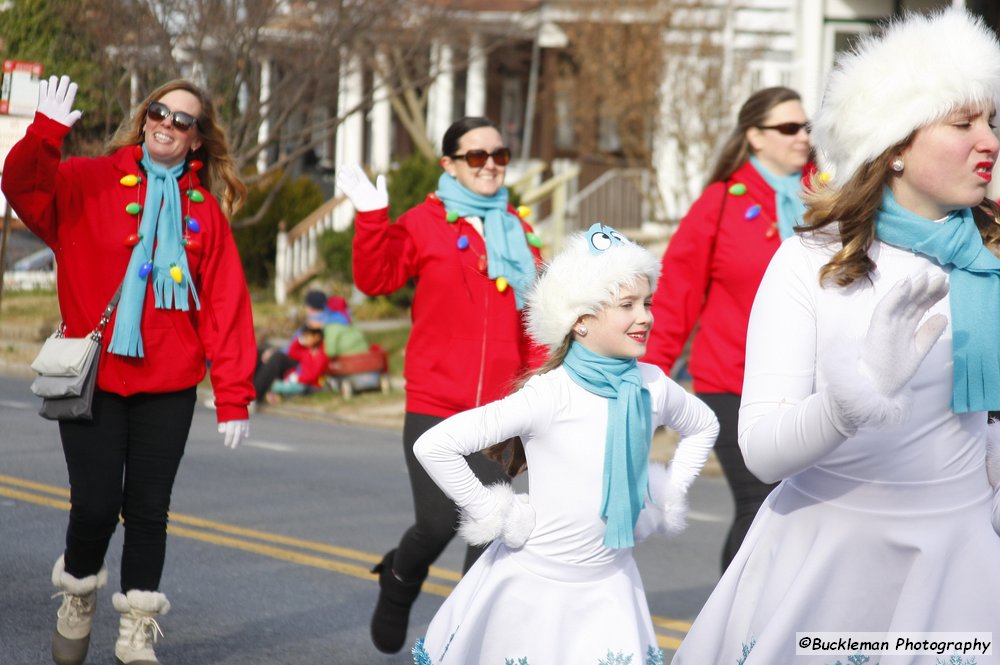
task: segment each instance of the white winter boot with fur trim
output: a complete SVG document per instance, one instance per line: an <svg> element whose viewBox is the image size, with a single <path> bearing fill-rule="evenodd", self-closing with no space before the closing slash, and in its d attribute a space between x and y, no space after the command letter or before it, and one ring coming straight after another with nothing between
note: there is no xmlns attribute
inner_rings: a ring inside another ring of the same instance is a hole
<svg viewBox="0 0 1000 665"><path fill-rule="evenodd" d="M127 594L115 593L112 598L114 608L121 614L118 638L115 647L116 665L160 665L155 655L153 647L159 636L163 634L155 618L168 612L170 608L169 602L163 593L152 591L130 590Z"/></svg>
<svg viewBox="0 0 1000 665"><path fill-rule="evenodd" d="M65 571L64 556L60 556L54 566L51 579L54 586L61 590L52 597L63 596L62 603L57 613L57 625L52 637L52 660L57 665L81 665L84 661L88 651L93 618L96 607L96 591L107 584L107 570L103 565L98 573L79 579Z"/></svg>

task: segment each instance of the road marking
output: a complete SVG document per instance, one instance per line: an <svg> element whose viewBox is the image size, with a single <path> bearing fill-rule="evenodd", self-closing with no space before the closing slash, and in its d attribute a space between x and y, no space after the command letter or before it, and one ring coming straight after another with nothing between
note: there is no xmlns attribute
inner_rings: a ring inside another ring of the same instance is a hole
<svg viewBox="0 0 1000 665"><path fill-rule="evenodd" d="M4 407L23 410L33 410L39 407L39 403L33 402L28 402L9 400L0 400L0 407Z"/></svg>
<svg viewBox="0 0 1000 665"><path fill-rule="evenodd" d="M175 536L235 549L292 563L321 569L372 582L378 581L370 571L370 564L381 562L381 556L358 550L238 526L194 516L170 512L168 533ZM0 496L50 508L69 511L69 489L6 475L0 473ZM676 650L691 624L687 622L653 615L652 620L655 628L677 634L671 635L657 634L658 645L663 649ZM426 581L421 590L446 598L454 588L454 584ZM431 566L431 577L457 583L461 576L459 572ZM315 552L361 562L365 565L337 560L310 553Z"/></svg>
<svg viewBox="0 0 1000 665"><path fill-rule="evenodd" d="M295 450L293 446L286 444L249 439L241 445L246 447L281 452L291 452Z"/></svg>
<svg viewBox="0 0 1000 665"><path fill-rule="evenodd" d="M730 518L720 515L697 511L688 511L688 520L715 523L727 523Z"/></svg>

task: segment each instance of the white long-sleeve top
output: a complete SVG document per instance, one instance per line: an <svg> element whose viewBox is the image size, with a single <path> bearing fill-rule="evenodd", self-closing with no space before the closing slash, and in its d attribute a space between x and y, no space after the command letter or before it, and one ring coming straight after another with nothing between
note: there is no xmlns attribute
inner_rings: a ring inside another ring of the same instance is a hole
<svg viewBox="0 0 1000 665"><path fill-rule="evenodd" d="M859 480L919 482L960 476L984 464L986 413L955 414L950 407L953 370L950 301L948 295L929 309L928 316L940 312L950 323L907 386L913 398L908 418L899 426L883 429L863 428L855 433L838 430L829 391L830 380L838 380L838 365L854 361L876 305L902 278L924 272L934 275L948 272L932 261L907 250L876 241L868 253L877 266L869 281L861 279L847 288L819 286L819 271L838 247L821 247L817 243L796 236L784 242L770 264L756 297L749 322L745 379L739 421L739 442L749 469L764 482L779 481L813 465Z"/></svg>
<svg viewBox="0 0 1000 665"><path fill-rule="evenodd" d="M523 442L528 466L529 497L536 516L535 528L523 549L535 556L562 562L599 566L610 562L618 555L603 544L605 524L600 516L608 399L592 394L573 382L562 366L545 374L532 377L520 390L501 400L452 416L424 433L414 446L415 455L441 489L476 521L487 517L496 507L496 499L477 479L463 457L518 435ZM682 434L673 462L671 482L685 492L704 465L718 433L718 421L711 410L652 365L639 363L643 384L650 391L653 427L665 426Z"/></svg>

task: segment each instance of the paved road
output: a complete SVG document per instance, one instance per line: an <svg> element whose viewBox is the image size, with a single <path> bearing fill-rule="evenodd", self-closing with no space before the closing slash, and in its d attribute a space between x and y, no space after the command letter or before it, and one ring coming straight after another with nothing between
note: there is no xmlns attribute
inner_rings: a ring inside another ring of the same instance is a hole
<svg viewBox="0 0 1000 665"><path fill-rule="evenodd" d="M383 656L370 647L366 629L377 586L368 571L410 522L410 497L397 432L263 414L253 419L250 440L236 452L224 448L214 426L214 414L199 405L174 494L163 588L174 608L161 622L165 635L156 651L166 665L399 664L411 662L405 654ZM50 599L49 570L62 548L67 508L66 474L55 424L38 418L26 378L0 377L0 665L36 665L49 662L48 648L57 602ZM692 527L674 542L643 542L636 551L661 643L670 654L715 583L719 549L731 511L722 478L702 478L692 487ZM411 640L419 635L459 576L462 550L456 541L445 553L414 609ZM111 663L117 622L107 588L102 594L88 663ZM107 559L113 589L116 585L120 547L120 528Z"/></svg>

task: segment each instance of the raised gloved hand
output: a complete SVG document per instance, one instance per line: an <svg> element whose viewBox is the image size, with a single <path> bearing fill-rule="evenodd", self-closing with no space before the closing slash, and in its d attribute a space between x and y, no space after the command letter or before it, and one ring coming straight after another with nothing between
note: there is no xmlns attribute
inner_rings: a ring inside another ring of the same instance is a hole
<svg viewBox="0 0 1000 665"><path fill-rule="evenodd" d="M947 281L943 275L931 277L923 273L905 278L895 285L875 307L866 336L861 342L860 352L849 344L831 350L825 363L829 381L827 396L830 416L836 429L845 436L851 436L861 427L880 427L893 426L903 421L908 413L909 400L904 389L947 326L947 317L937 313L920 324L927 311L948 292Z"/></svg>
<svg viewBox="0 0 1000 665"><path fill-rule="evenodd" d="M249 433L249 420L233 420L218 423L218 432L224 435L224 445L229 448L235 449L240 443L248 437Z"/></svg>
<svg viewBox="0 0 1000 665"><path fill-rule="evenodd" d="M71 127L82 115L81 111L72 109L73 104L77 90L77 84L72 82L69 77L65 75L61 77L52 76L47 80L41 80L39 86L39 99L36 111L67 127Z"/></svg>
<svg viewBox="0 0 1000 665"><path fill-rule="evenodd" d="M336 178L337 185L351 201L357 211L362 212L368 212L388 207L388 197L385 178L382 174L377 176L375 185L373 185L359 164L354 164L341 166L337 169Z"/></svg>
<svg viewBox="0 0 1000 665"><path fill-rule="evenodd" d="M942 274L930 278L926 272L905 278L894 286L875 308L861 352L862 370L881 394L888 397L896 395L912 378L920 365L946 328L949 319L941 314L932 315L920 326L920 321L931 307L948 293L948 282Z"/></svg>

